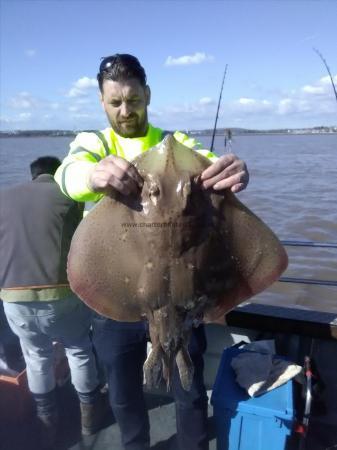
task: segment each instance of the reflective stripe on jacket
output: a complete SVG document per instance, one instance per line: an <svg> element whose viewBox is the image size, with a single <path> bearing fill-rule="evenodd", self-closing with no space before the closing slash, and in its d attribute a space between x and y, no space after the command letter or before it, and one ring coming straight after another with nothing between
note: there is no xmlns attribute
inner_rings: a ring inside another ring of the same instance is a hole
<svg viewBox="0 0 337 450"><path fill-rule="evenodd" d="M70 151L55 174L55 179L60 186L63 193L75 200L85 202L96 202L104 195L100 193L95 193L89 190L87 183L88 174L91 169L93 164L97 164L100 160L110 155L115 155L131 161L136 157L159 143L167 133L159 128L155 128L150 123L146 136L137 138L126 138L119 136L111 127L101 131L79 133L70 145ZM202 154L212 160L217 160L216 156L207 150L203 150L202 146L199 142L183 133L177 131L173 134L176 140L190 148L195 149Z"/></svg>

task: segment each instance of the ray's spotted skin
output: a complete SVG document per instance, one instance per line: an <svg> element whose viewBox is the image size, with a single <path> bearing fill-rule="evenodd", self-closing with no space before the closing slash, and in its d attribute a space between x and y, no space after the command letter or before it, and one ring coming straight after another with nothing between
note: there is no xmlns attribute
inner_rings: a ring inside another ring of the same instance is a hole
<svg viewBox="0 0 337 450"><path fill-rule="evenodd" d="M68 276L72 289L82 300L99 313L117 321L138 321L142 318L147 318L153 348L144 365L146 381L149 385L157 385L163 375L169 387L173 368L176 362L183 388L189 391L193 377L193 366L187 349L192 325L201 320L213 321L222 316L236 305L265 289L277 279L287 266L287 256L283 247L272 231L228 190L221 191L205 190L200 183L200 174L212 163L201 155L179 143L170 134L159 145L137 157L133 163L145 182L139 194L127 196L114 192L102 199L80 224L73 238L68 260Z"/></svg>

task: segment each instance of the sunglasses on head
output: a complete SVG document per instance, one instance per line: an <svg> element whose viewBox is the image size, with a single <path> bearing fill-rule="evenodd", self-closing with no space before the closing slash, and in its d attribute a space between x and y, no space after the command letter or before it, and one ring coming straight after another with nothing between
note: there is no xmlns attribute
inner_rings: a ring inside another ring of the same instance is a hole
<svg viewBox="0 0 337 450"><path fill-rule="evenodd" d="M115 62L117 58L115 55L111 55L113 56L102 57L101 60L102 60L99 67L99 72L101 73L105 71L108 71L110 68Z"/></svg>

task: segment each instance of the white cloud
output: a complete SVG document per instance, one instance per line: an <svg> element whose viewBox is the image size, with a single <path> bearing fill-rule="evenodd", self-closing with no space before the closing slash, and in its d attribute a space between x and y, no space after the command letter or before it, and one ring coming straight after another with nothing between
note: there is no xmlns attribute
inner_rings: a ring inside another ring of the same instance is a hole
<svg viewBox="0 0 337 450"><path fill-rule="evenodd" d="M214 100L212 98L208 97L202 97L201 99L200 97L199 103L202 105L207 105L214 104Z"/></svg>
<svg viewBox="0 0 337 450"><path fill-rule="evenodd" d="M330 77L324 77L309 84L307 84L296 89L291 89L287 92L280 92L273 100L261 99L250 97L243 97L233 101L227 105L227 109L232 115L233 119L236 117L244 117L249 120L249 116L253 114L261 120L267 119L277 121L277 117L282 116L283 120L289 120L293 121L297 114L299 121L311 120L315 117L319 118L325 115L332 115L336 110L336 102L332 91ZM333 79L337 79L336 75Z"/></svg>
<svg viewBox="0 0 337 450"><path fill-rule="evenodd" d="M193 102L186 102L167 105L160 109L149 109L150 120L154 119L159 120L160 124L164 126L164 128L168 126L168 122L187 123L192 122L199 124L203 121L210 124L213 123L215 115L215 102L209 97L205 96Z"/></svg>
<svg viewBox="0 0 337 450"><path fill-rule="evenodd" d="M83 77L74 82L71 88L66 95L72 98L87 96L92 88L97 88L98 84L96 78Z"/></svg>
<svg viewBox="0 0 337 450"><path fill-rule="evenodd" d="M319 81L320 83L324 85L331 85L331 81L330 76L326 75L328 76L322 77ZM333 76L332 77L332 78L335 84L337 83L337 75Z"/></svg>
<svg viewBox="0 0 337 450"><path fill-rule="evenodd" d="M209 128L213 126L215 114L215 108L214 104L209 97L203 97L203 99L210 99L200 102L200 99L194 102L188 102L177 104L166 105L165 107L153 109L149 109L149 115L150 121L155 120L157 124L165 129L174 129L172 128L183 130L188 128L192 129L203 128Z"/></svg>
<svg viewBox="0 0 337 450"><path fill-rule="evenodd" d="M9 99L9 106L14 109L31 109L37 107L39 103L39 101L29 93L27 92L20 92L15 96Z"/></svg>
<svg viewBox="0 0 337 450"><path fill-rule="evenodd" d="M37 51L34 49L26 49L25 52L24 52L27 57L31 58L35 56L36 56Z"/></svg>
<svg viewBox="0 0 337 450"><path fill-rule="evenodd" d="M0 117L0 122L1 130L12 130L18 128L26 127L31 117L30 113L22 113L13 117L6 117L4 116Z"/></svg>
<svg viewBox="0 0 337 450"><path fill-rule="evenodd" d="M317 117L323 114L333 114L336 110L336 103L332 89L330 77L326 76L310 84L305 85L296 90L291 91L287 97L279 99L276 106L276 113L284 116L288 115L303 114L303 118L306 115L317 116ZM332 78L337 81L337 77L336 75Z"/></svg>
<svg viewBox="0 0 337 450"><path fill-rule="evenodd" d="M25 113L20 113L18 116L20 121L27 121L32 117L32 113L30 112L23 112Z"/></svg>
<svg viewBox="0 0 337 450"><path fill-rule="evenodd" d="M83 77L82 77L74 83L74 87L81 89L86 89L92 87L97 87L97 81L95 78Z"/></svg>
<svg viewBox="0 0 337 450"><path fill-rule="evenodd" d="M238 126L250 128L275 128L313 126L320 124L331 124L336 123L336 104L329 77L324 77L295 88L293 86L286 90L276 90L270 91L270 96L261 97L248 95L229 100L223 101L219 112L219 126ZM155 120L158 125L168 129L193 129L212 128L216 112L215 103L210 97L204 96L194 102L176 103L161 108L157 106L155 111L149 111L150 120Z"/></svg>
<svg viewBox="0 0 337 450"><path fill-rule="evenodd" d="M336 124L336 103L329 76L325 76L316 80L309 80L301 86L294 88L295 84L286 90L274 89L260 97L250 92L261 92L256 89L252 91L248 86L245 95L231 99L226 96L221 105L219 116L218 127L240 126L250 128L274 128L304 126L314 126L318 124ZM67 128L71 129L102 128L106 125L106 119L95 96L88 93L97 88L97 80L86 77L82 77L72 84L71 89L77 90L71 95L64 96L64 90L58 97L47 99L36 97L29 92L21 91L4 102L3 115L0 121L2 129L28 128ZM165 129L200 129L213 127L216 110L216 101L206 94L192 101L180 102L177 96L176 103L154 104L149 108L149 119L157 126L161 126ZM337 83L337 75L333 76Z"/></svg>
<svg viewBox="0 0 337 450"><path fill-rule="evenodd" d="M27 129L52 129L56 128L65 129L82 129L93 128L102 129L106 124L106 119L97 99L90 101L90 96L86 97L89 101L85 103L82 101L85 97L72 98L64 97L64 93L60 93L58 98L46 99L35 97L28 92L21 92L6 100L2 107L3 115L0 121L0 129L4 130ZM86 81L80 81L79 86L84 88L91 85Z"/></svg>
<svg viewBox="0 0 337 450"><path fill-rule="evenodd" d="M240 98L238 101L239 104L246 105L252 105L256 103L256 100L249 98Z"/></svg>
<svg viewBox="0 0 337 450"><path fill-rule="evenodd" d="M301 88L303 92L310 94L324 94L324 87L322 86L316 86L306 85Z"/></svg>
<svg viewBox="0 0 337 450"><path fill-rule="evenodd" d="M13 117L3 117L5 116L0 117L0 124L3 125L8 125L10 126L14 124L20 124L28 122L32 117L32 114L29 112L24 112L18 114Z"/></svg>
<svg viewBox="0 0 337 450"><path fill-rule="evenodd" d="M51 101L44 99L38 98L34 96L29 92L23 91L8 99L7 103L10 109L17 110L32 111L41 113L46 111L52 110L56 111L61 107L60 103L55 101Z"/></svg>
<svg viewBox="0 0 337 450"><path fill-rule="evenodd" d="M229 105L230 109L238 113L247 113L251 114L252 113L256 114L259 113L265 113L269 111L272 111L273 107L272 103L270 101L263 99L263 100L251 98L243 97L236 100Z"/></svg>
<svg viewBox="0 0 337 450"><path fill-rule="evenodd" d="M294 109L294 102L293 100L289 98L285 98L285 99L280 100L278 106L278 113L284 115L282 114L287 114L293 111Z"/></svg>
<svg viewBox="0 0 337 450"><path fill-rule="evenodd" d="M168 66L185 65L200 64L204 62L210 62L214 60L214 56L208 55L202 52L197 52L192 55L187 55L175 58L171 56L168 56L165 62L165 65Z"/></svg>
<svg viewBox="0 0 337 450"><path fill-rule="evenodd" d="M157 118L162 116L163 114L163 112L159 110L155 109L150 106L149 105L148 112L150 116L151 114L151 117Z"/></svg>
<svg viewBox="0 0 337 450"><path fill-rule="evenodd" d="M75 99L77 105L87 105L92 103L93 102L92 98L88 97L79 97ZM97 98L95 103L96 104L97 102Z"/></svg>
<svg viewBox="0 0 337 450"><path fill-rule="evenodd" d="M68 111L71 112L76 112L80 110L80 106L76 105L72 105L68 107Z"/></svg>
<svg viewBox="0 0 337 450"><path fill-rule="evenodd" d="M6 125L11 123L11 119L8 119L10 118L4 116L0 116L0 124L2 125Z"/></svg>
<svg viewBox="0 0 337 450"><path fill-rule="evenodd" d="M76 112L70 116L74 119L87 119L91 117L92 117L92 115L87 113L78 113Z"/></svg>
<svg viewBox="0 0 337 450"><path fill-rule="evenodd" d="M318 95L331 95L331 91L332 87L331 84L331 80L329 76L324 76L317 81L315 82L311 85L306 85L301 88L301 91L305 93L305 94ZM332 78L336 86L337 82L337 75L336 75L332 77Z"/></svg>
<svg viewBox="0 0 337 450"><path fill-rule="evenodd" d="M183 104L174 105L168 106L165 111L169 114L190 114L197 113L200 111L199 104L185 103Z"/></svg>

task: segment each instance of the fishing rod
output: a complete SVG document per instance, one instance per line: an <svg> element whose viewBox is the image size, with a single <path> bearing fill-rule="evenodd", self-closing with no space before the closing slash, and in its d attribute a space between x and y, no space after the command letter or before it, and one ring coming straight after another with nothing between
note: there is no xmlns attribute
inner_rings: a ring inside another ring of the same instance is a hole
<svg viewBox="0 0 337 450"><path fill-rule="evenodd" d="M223 77L220 93L218 103L215 121L212 138L210 149L211 153L213 151L215 135L217 126L217 123L219 112L221 101L223 89L224 84L226 76L228 65L229 64L226 64Z"/></svg>
<svg viewBox="0 0 337 450"><path fill-rule="evenodd" d="M317 54L320 58L324 64L326 68L329 75L330 79L334 92L336 100L337 102L337 93L336 86L335 86L333 78L329 67L325 59L321 53L315 48L312 49L317 53Z"/></svg>

